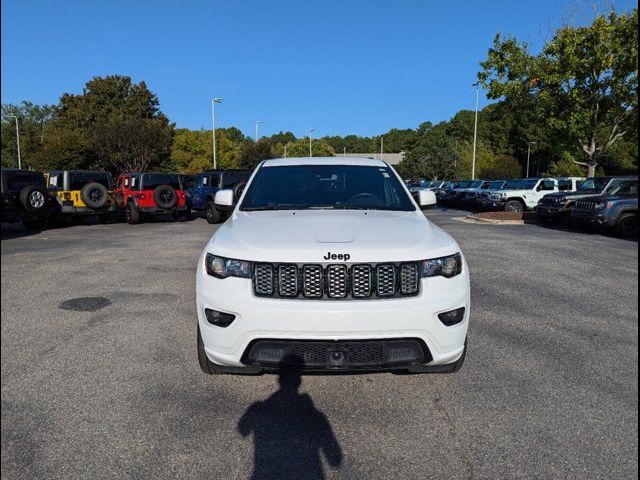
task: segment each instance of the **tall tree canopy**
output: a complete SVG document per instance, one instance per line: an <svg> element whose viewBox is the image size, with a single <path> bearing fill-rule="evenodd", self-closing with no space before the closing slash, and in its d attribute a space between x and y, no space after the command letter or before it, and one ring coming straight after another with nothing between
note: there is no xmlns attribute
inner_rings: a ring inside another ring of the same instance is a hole
<svg viewBox="0 0 640 480"><path fill-rule="evenodd" d="M583 159L575 162L588 167L588 175L593 175L601 159L619 142L626 137L637 135L638 109L638 26L637 9L630 13L619 15L614 12L597 17L590 26L579 27L567 26L560 28L538 54L531 54L527 44L497 35L478 78L488 90L489 98L500 99L518 109L528 112L539 120L535 124L541 126L547 124L555 139L581 150ZM531 140L538 138L539 133L531 131Z"/></svg>

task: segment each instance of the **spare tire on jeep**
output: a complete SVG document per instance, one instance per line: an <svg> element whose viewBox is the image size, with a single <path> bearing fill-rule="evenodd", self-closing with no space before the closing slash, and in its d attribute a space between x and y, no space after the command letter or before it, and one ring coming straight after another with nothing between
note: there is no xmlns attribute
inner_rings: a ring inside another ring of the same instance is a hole
<svg viewBox="0 0 640 480"><path fill-rule="evenodd" d="M20 190L19 199L24 208L28 212L39 212L43 210L46 204L46 200L47 192L43 188L36 185L27 185Z"/></svg>
<svg viewBox="0 0 640 480"><path fill-rule="evenodd" d="M156 204L159 208L166 209L170 209L176 206L178 200L176 191L172 186L168 185L160 185L155 189L153 194L154 200Z"/></svg>
<svg viewBox="0 0 640 480"><path fill-rule="evenodd" d="M96 209L103 207L108 201L108 192L105 186L96 182L89 182L82 187L80 191L80 198L85 204L87 206L91 208Z"/></svg>

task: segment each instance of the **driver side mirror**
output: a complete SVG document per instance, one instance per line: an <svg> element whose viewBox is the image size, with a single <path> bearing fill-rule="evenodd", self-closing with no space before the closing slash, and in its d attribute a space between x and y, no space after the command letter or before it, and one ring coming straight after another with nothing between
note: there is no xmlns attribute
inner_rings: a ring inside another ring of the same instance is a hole
<svg viewBox="0 0 640 480"><path fill-rule="evenodd" d="M215 206L227 211L232 209L234 205L234 199L233 190L227 189L217 191L214 198L214 202Z"/></svg>
<svg viewBox="0 0 640 480"><path fill-rule="evenodd" d="M422 189L424 190L419 190L418 195L418 203L421 209L422 210L426 210L431 208L436 205L437 201L434 191Z"/></svg>

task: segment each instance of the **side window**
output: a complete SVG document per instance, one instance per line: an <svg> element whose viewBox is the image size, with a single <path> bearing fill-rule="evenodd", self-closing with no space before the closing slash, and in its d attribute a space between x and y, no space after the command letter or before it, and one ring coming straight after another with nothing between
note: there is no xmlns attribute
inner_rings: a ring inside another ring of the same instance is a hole
<svg viewBox="0 0 640 480"><path fill-rule="evenodd" d="M129 188L133 189L137 187L137 178L134 176L133 176L129 178L131 179L126 179L129 180Z"/></svg>
<svg viewBox="0 0 640 480"><path fill-rule="evenodd" d="M540 183L539 188L540 191L553 191L555 187L555 183L551 180L545 180Z"/></svg>
<svg viewBox="0 0 640 480"><path fill-rule="evenodd" d="M209 186L212 187L218 187L220 182L220 175L219 173L215 173L211 175L209 180L210 180Z"/></svg>
<svg viewBox="0 0 640 480"><path fill-rule="evenodd" d="M129 177L124 177L124 183L123 181L124 188L129 188L130 186L130 181Z"/></svg>
<svg viewBox="0 0 640 480"><path fill-rule="evenodd" d="M206 187L208 186L208 180L209 180L208 176L204 175L200 178L201 182L201 185L199 186Z"/></svg>

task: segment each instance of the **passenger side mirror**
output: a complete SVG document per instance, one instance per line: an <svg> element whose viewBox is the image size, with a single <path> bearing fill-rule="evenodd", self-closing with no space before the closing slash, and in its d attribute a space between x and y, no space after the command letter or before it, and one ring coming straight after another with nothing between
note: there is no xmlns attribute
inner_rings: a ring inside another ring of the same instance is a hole
<svg viewBox="0 0 640 480"><path fill-rule="evenodd" d="M426 210L431 208L436 205L437 201L434 191L422 189L424 190L419 190L418 195L418 203L421 209L422 210Z"/></svg>
<svg viewBox="0 0 640 480"><path fill-rule="evenodd" d="M225 190L220 190L216 192L214 199L214 203L216 207L220 207L225 210L230 210L234 205L234 199L233 190L227 189L223 189Z"/></svg>

